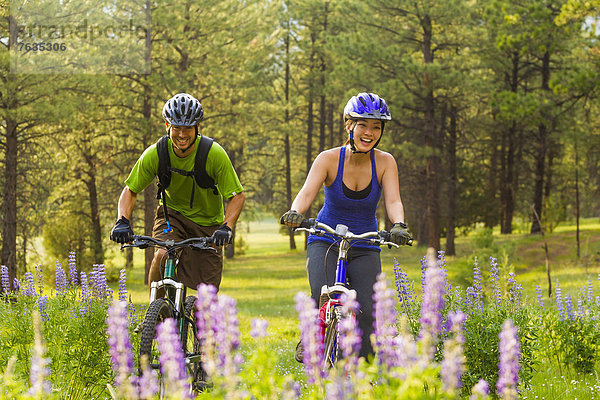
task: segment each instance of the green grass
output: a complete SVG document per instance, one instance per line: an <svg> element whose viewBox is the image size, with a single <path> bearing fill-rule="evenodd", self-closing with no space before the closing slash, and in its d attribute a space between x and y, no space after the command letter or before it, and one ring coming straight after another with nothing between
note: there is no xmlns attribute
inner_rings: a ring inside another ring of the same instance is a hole
<svg viewBox="0 0 600 400"><path fill-rule="evenodd" d="M275 218L265 217L261 220L240 224L240 229L245 245L242 254L224 261L224 272L220 292L237 300L242 342L249 337L250 319L258 317L267 319L269 323L269 346L281 356L281 370L299 376L302 372L301 365L294 361L293 353L300 334L293 298L298 291L310 292L305 267L304 235L296 235L297 250L289 251L289 238L279 233L279 226ZM485 280L489 273L489 255L497 258L505 277L511 270L516 273L518 282L523 285L526 301L534 302L535 296L534 286L539 285L544 289L546 303L548 286L545 263L544 240L541 236L522 233L503 235L494 232L493 242L488 248L477 248L475 239L478 231L456 239L457 256L446 257L449 280L453 286L460 286L464 289L472 283L473 261L478 258ZM581 257L577 261L574 226L560 226L545 237L549 249L553 289L558 279L564 294L578 296L580 288L586 285L588 279L592 279L597 289L600 270L600 220L585 220L581 227ZM544 365L536 372L531 389L524 392L524 398L534 399L599 398L600 383L597 376L582 376L564 371L560 373L555 365ZM426 254L426 248L416 246L397 249L382 248L382 269L392 281L395 261L415 283L415 289L420 292L421 272L420 259ZM148 298L148 291L143 282L143 251L134 252L134 268L128 272L128 287L133 301L143 311ZM107 267L122 265L122 256L117 251L107 263Z"/></svg>

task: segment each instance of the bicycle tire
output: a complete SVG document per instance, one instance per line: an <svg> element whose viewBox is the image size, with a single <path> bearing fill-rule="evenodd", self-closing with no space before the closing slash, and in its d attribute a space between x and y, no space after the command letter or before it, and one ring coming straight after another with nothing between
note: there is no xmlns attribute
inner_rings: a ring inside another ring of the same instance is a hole
<svg viewBox="0 0 600 400"><path fill-rule="evenodd" d="M171 304L164 298L160 298L153 301L148 308L143 324L140 342L139 364L141 367L141 360L144 355L148 357L148 362L151 368L157 371L158 381L158 394L161 399L165 397L165 386L162 375L160 371L159 353L156 338L156 326L168 318L173 318L173 310Z"/></svg>
<svg viewBox="0 0 600 400"><path fill-rule="evenodd" d="M184 323L182 329L182 338L186 338L182 342L182 349L186 358L186 366L189 377L190 376L192 384L191 388L192 394L196 394L205 390L210 386L206 373L202 367L202 362L200 357L201 353L201 344L200 340L197 336L196 313L197 310L195 306L196 300L196 296L187 296L184 302Z"/></svg>
<svg viewBox="0 0 600 400"><path fill-rule="evenodd" d="M331 321L326 328L324 338L324 366L326 369L334 367L339 357L339 323L341 316L339 311L339 307L335 307L331 310L332 314Z"/></svg>

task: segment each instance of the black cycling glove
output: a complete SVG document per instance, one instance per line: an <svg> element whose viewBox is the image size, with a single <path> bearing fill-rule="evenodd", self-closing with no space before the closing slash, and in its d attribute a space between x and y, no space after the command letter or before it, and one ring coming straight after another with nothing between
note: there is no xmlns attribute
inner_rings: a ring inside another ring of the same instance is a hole
<svg viewBox="0 0 600 400"><path fill-rule="evenodd" d="M398 223L395 223L392 227L390 231L390 241L398 245L405 245L412 241L412 236L406 224L402 222Z"/></svg>
<svg viewBox="0 0 600 400"><path fill-rule="evenodd" d="M285 213L281 216L280 223L287 226L291 228L295 228L299 226L304 219L303 215L294 210L290 210Z"/></svg>
<svg viewBox="0 0 600 400"><path fill-rule="evenodd" d="M121 244L132 242L134 233L133 232L128 219L122 216L121 218L117 220L115 225L112 229L110 235L111 240Z"/></svg>
<svg viewBox="0 0 600 400"><path fill-rule="evenodd" d="M225 223L219 227L212 235L213 243L218 246L222 246L231 242L232 236L232 232L231 228L228 227L226 223Z"/></svg>

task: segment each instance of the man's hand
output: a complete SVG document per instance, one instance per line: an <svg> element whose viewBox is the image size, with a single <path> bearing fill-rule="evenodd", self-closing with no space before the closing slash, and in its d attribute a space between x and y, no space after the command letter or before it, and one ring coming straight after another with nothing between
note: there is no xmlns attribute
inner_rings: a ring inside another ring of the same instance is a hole
<svg viewBox="0 0 600 400"><path fill-rule="evenodd" d="M231 242L232 236L232 230L227 225L227 223L225 223L219 227L212 235L213 243L218 246L222 246Z"/></svg>
<svg viewBox="0 0 600 400"><path fill-rule="evenodd" d="M287 226L291 228L297 228L301 223L304 219L303 215L294 210L290 210L283 214L280 220L280 223Z"/></svg>
<svg viewBox="0 0 600 400"><path fill-rule="evenodd" d="M111 240L121 244L132 242L134 233L133 232L128 219L122 216L121 218L117 220L115 225L112 229L110 235Z"/></svg>
<svg viewBox="0 0 600 400"><path fill-rule="evenodd" d="M413 239L411 234L406 224L402 222L398 223L395 223L392 227L390 231L390 241L398 245L404 245L408 244Z"/></svg>

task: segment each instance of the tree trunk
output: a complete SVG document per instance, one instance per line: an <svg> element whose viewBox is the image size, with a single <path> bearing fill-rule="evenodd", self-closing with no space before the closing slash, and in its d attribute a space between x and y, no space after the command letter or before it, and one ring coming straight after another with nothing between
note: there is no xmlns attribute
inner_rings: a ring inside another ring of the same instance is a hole
<svg viewBox="0 0 600 400"><path fill-rule="evenodd" d="M447 217L446 242L446 255L456 255L455 244L455 224L456 202L457 168L456 152L457 132L457 121L458 113L455 106L451 104L450 113L450 121L449 132L447 147L447 155L448 159L447 172L447 183L448 187L447 194L448 198L447 200L448 204Z"/></svg>
<svg viewBox="0 0 600 400"><path fill-rule="evenodd" d="M291 163L290 133L289 98L290 69L289 60L290 22L288 19L287 34L285 42L286 52L285 79L285 131L284 144L286 180L286 198L288 210L291 209L292 201ZM294 251L297 247L295 241L295 236L293 228L288 228L288 232L290 249Z"/></svg>
<svg viewBox="0 0 600 400"><path fill-rule="evenodd" d="M157 190L154 185L150 185L143 191L143 212L144 234L150 236L152 235L157 204ZM152 127L152 91L150 82L144 78L143 99L143 106L142 111L144 126L148 127ZM150 247L144 250L144 267L145 271L144 278L144 284L148 285L148 280L149 272L154 255L154 250ZM154 134L152 128L148 128L147 134L143 136L142 148L147 148L154 139ZM150 46L149 40L147 36L147 45Z"/></svg>
<svg viewBox="0 0 600 400"><path fill-rule="evenodd" d="M95 172L96 170L89 155L85 155L88 168L87 174L88 178L84 180L88 190L88 195L90 203L90 215L92 227L92 231L91 244L94 256L94 262L98 264L104 264L104 259L101 228L99 212L99 207L96 183L96 177Z"/></svg>
<svg viewBox="0 0 600 400"><path fill-rule="evenodd" d="M540 233L542 229L541 223L543 204L543 195L545 172L546 155L548 151L548 128L545 122L543 122L538 125L538 136L537 151L535 155L536 166L535 169L535 181L533 202L534 212L538 217L532 216L532 223L530 233ZM542 78L541 89L546 92L549 91L550 67L550 54L546 51L542 60ZM542 122L546 120L548 118L542 118ZM546 114L542 111L542 117Z"/></svg>
<svg viewBox="0 0 600 400"><path fill-rule="evenodd" d="M6 144L4 162L5 166L4 177L2 217L3 224L2 237L2 250L0 264L4 265L8 268L9 276L9 282L12 287L17 270L16 255L17 221L16 215L17 211L16 197L17 177L17 146L18 142L17 135L17 124L9 115L6 118ZM12 107L8 107L9 110L14 109L16 104L12 102Z"/></svg>

